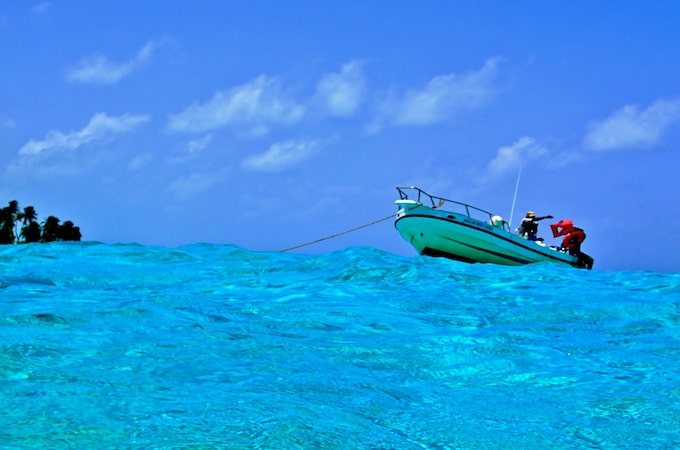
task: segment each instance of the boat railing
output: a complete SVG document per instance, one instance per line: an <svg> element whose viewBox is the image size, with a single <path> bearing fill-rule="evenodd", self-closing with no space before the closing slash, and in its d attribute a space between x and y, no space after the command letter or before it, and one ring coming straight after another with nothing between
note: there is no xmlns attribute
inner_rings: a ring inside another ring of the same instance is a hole
<svg viewBox="0 0 680 450"><path fill-rule="evenodd" d="M455 212L463 213L470 217L490 223L495 214L485 210L465 203L452 200L445 198L432 195L417 187L413 186L399 186L397 188L401 200L414 200L418 203L438 209L447 204L447 210L451 210ZM413 196L409 197L409 192Z"/></svg>

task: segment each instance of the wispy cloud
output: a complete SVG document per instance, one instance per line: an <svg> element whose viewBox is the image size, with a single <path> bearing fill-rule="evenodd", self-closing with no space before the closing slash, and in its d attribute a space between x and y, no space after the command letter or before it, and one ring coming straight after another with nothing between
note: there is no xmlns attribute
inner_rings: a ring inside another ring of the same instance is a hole
<svg viewBox="0 0 680 450"><path fill-rule="evenodd" d="M133 131L150 120L146 115L124 115L116 117L108 116L105 112L94 115L85 127L80 130L66 133L54 130L47 133L43 140L30 140L19 150L16 158L6 167L5 175L13 177L18 177L22 179L35 178L76 176L88 167L93 167L100 162L100 155L92 152L84 152L79 149L116 140L122 135Z"/></svg>
<svg viewBox="0 0 680 450"><path fill-rule="evenodd" d="M354 61L342 66L340 72L324 75L317 84L316 100L323 105L330 115L342 117L347 117L352 115L363 102L366 92L366 82L363 73L361 63Z"/></svg>
<svg viewBox="0 0 680 450"><path fill-rule="evenodd" d="M495 158L488 164L487 173L490 178L504 175L508 173L514 173L525 164L531 161L543 156L547 153L547 149L541 144L531 137L522 137L511 145L498 148Z"/></svg>
<svg viewBox="0 0 680 450"><path fill-rule="evenodd" d="M99 113L94 115L83 129L66 133L54 130L49 132L43 140L31 140L19 150L19 154L25 156L35 156L43 154L74 150L87 144L99 141L103 141L114 138L118 135L133 131L150 120L147 115L132 115L126 114L118 117L110 116L105 113Z"/></svg>
<svg viewBox="0 0 680 450"><path fill-rule="evenodd" d="M203 150L208 147L211 142L213 138L213 133L209 133L199 138L189 141L188 146L188 151L191 153L199 152Z"/></svg>
<svg viewBox="0 0 680 450"><path fill-rule="evenodd" d="M228 90L215 93L211 99L204 103L192 105L184 111L169 117L167 128L173 132L196 133L210 131L229 126L237 127L240 132L249 135L261 135L266 134L271 126L282 124L286 125L299 121L305 113L304 107L287 97L284 93L277 79L262 75L247 83Z"/></svg>
<svg viewBox="0 0 680 450"><path fill-rule="evenodd" d="M271 145L268 150L260 154L250 157L243 162L243 167L247 169L256 171L273 172L285 170L306 160L313 156L322 144L320 140L303 141L289 140Z"/></svg>
<svg viewBox="0 0 680 450"><path fill-rule="evenodd" d="M671 125L680 122L680 98L671 100L660 100L643 110L639 110L638 107L629 105L622 108L603 121L592 123L589 131L584 139L584 146L588 149L598 151L608 151L630 149L649 149L658 144L664 133Z"/></svg>
<svg viewBox="0 0 680 450"><path fill-rule="evenodd" d="M127 61L123 62L118 62L110 61L108 57L101 55L92 56L81 60L74 66L66 69L65 76L68 81L104 85L114 84L118 82L140 68L150 60L156 50L163 45L164 41L158 41L150 40L143 47L139 49L134 57Z"/></svg>
<svg viewBox="0 0 680 450"><path fill-rule="evenodd" d="M433 124L447 120L460 111L478 108L488 104L496 94L497 90L495 83L499 59L489 59L480 70L461 75L452 74L435 77L426 85L419 89L413 89L401 95L394 95L382 103L378 116L368 127L368 132L376 132L385 126L419 126Z"/></svg>

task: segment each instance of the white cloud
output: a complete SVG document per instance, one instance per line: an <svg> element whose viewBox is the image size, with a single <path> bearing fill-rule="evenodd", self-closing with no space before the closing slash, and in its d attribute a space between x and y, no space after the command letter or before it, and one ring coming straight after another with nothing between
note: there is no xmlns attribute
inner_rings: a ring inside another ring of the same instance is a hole
<svg viewBox="0 0 680 450"><path fill-rule="evenodd" d="M360 62L353 61L342 66L339 73L328 74L321 78L317 85L317 90L316 97L325 107L331 115L343 117L351 116L357 109L363 101L366 90L366 84Z"/></svg>
<svg viewBox="0 0 680 450"><path fill-rule="evenodd" d="M209 133L202 137L197 139L191 140L188 144L188 151L191 153L199 152L205 149L211 142L213 138L213 134Z"/></svg>
<svg viewBox="0 0 680 450"><path fill-rule="evenodd" d="M658 144L664 133L671 125L680 121L680 99L658 101L640 112L637 107L628 105L619 110L603 121L591 123L590 130L584 138L584 146L590 150L601 151L642 148L647 150Z"/></svg>
<svg viewBox="0 0 680 450"><path fill-rule="evenodd" d="M150 40L143 47L139 49L134 57L128 61L124 62L112 62L105 56L99 55L86 58L77 63L74 67L68 68L65 75L66 79L70 81L103 85L114 84L143 66L152 56L159 47L163 45L163 41L156 41Z"/></svg>
<svg viewBox="0 0 680 450"><path fill-rule="evenodd" d="M293 166L311 157L317 150L321 146L321 142L317 140L307 141L298 141L290 140L288 141L273 144L266 152L250 157L243 162L243 167L250 170L270 172L280 171Z"/></svg>
<svg viewBox="0 0 680 450"><path fill-rule="evenodd" d="M219 91L209 100L202 104L194 104L182 112L169 117L167 129L174 132L197 133L213 130L228 126L240 127L240 131L250 135L261 135L267 133L270 126L277 124L290 124L299 121L304 115L304 107L289 99L283 93L277 79L261 75L250 82L225 91Z"/></svg>
<svg viewBox="0 0 680 450"><path fill-rule="evenodd" d="M499 148L494 159L488 164L488 176L493 177L515 172L526 163L545 155L547 151L545 147L530 137L522 137L511 145Z"/></svg>
<svg viewBox="0 0 680 450"><path fill-rule="evenodd" d="M547 166L554 169L559 169L575 164L582 163L587 160L583 153L579 152L571 151L560 151L562 152L551 154L550 161L547 161Z"/></svg>
<svg viewBox="0 0 680 450"><path fill-rule="evenodd" d="M498 59L490 59L477 71L461 75L452 74L435 77L425 86L419 89L411 90L400 96L393 97L385 101L381 106L379 115L373 123L369 125L368 131L377 132L384 126L392 125L403 126L421 126L441 122L449 119L454 115L462 110L479 108L489 103L496 93L497 89L494 83L497 72Z"/></svg>
<svg viewBox="0 0 680 450"><path fill-rule="evenodd" d="M49 131L44 140L31 140L18 151L21 156L32 156L63 151L73 150L90 143L111 139L118 135L133 131L150 120L147 115L131 115L127 114L117 117L109 116L105 113L99 113L94 115L83 129L66 133L59 131Z"/></svg>

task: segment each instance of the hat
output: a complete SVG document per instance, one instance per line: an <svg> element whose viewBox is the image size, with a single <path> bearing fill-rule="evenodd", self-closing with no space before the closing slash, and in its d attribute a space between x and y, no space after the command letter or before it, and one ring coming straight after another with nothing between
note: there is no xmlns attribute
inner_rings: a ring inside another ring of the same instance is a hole
<svg viewBox="0 0 680 450"><path fill-rule="evenodd" d="M529 211L526 213L526 217L535 217L535 213L533 211Z"/></svg>

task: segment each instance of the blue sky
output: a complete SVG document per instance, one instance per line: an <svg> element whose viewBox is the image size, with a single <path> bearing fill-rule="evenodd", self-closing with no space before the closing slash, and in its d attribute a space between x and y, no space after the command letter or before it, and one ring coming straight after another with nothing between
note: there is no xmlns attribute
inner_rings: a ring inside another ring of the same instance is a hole
<svg viewBox="0 0 680 450"><path fill-rule="evenodd" d="M3 2L0 6L0 147L0 197L35 207L42 220L51 214L80 226L85 240L173 246L197 242L233 244L253 250L278 250L358 226L395 212L396 185L416 185L433 194L467 202L509 218L519 167L522 175L513 221L515 226L526 209L573 221L588 233L583 249L595 257L597 269L680 271L680 218L677 174L680 164L680 2L458 2L353 1L55 2ZM407 256L415 253L388 221L298 250L316 254L362 244ZM542 233L552 243L546 223Z"/></svg>

